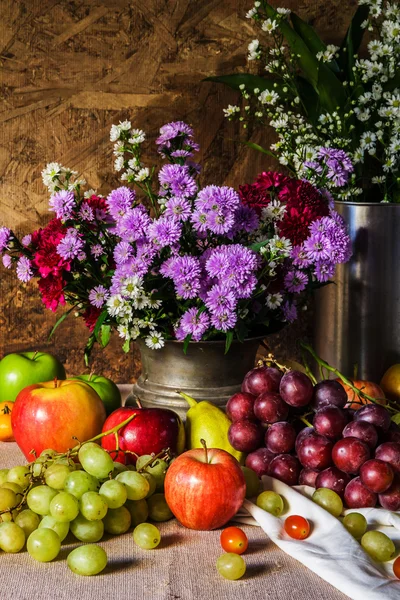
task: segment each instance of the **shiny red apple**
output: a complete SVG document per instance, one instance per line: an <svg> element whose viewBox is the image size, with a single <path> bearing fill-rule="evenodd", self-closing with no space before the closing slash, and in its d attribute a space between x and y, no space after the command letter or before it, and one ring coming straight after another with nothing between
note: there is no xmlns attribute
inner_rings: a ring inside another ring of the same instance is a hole
<svg viewBox="0 0 400 600"><path fill-rule="evenodd" d="M78 440L83 442L97 435L101 432L106 416L104 405L97 393L88 385L82 381L72 380L55 380L31 385L21 390L17 396L11 416L12 427L15 439L28 461L32 461L45 449L51 448L59 452L65 452L76 445Z"/></svg>
<svg viewBox="0 0 400 600"><path fill-rule="evenodd" d="M246 484L242 470L237 460L229 453L221 449L212 448L207 450L198 448L187 451L174 460L168 469L164 485L166 501L176 518L187 528L199 530L212 530L223 526L233 517L240 508L244 500L246 491Z"/></svg>
<svg viewBox="0 0 400 600"><path fill-rule="evenodd" d="M172 454L178 455L183 452L185 444L185 432L183 424L179 416L172 410L160 408L123 407L116 410L108 416L103 427L103 431L108 431L135 414L134 419L118 431L118 446L120 450L129 452L116 452L112 454L113 460L125 464L135 464L138 456L152 453L157 454L169 447ZM117 447L116 437L113 433L102 438L102 447L109 451L116 451Z"/></svg>

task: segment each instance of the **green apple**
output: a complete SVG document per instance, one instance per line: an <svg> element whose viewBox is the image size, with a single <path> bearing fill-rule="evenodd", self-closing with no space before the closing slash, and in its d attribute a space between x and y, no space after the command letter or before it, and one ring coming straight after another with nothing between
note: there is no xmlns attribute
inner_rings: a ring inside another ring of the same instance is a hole
<svg viewBox="0 0 400 600"><path fill-rule="evenodd" d="M59 360L54 356L48 353L38 352L20 352L6 355L0 362L0 402L7 401L14 401L21 390L30 385L51 380L56 378L60 380L66 379L65 369Z"/></svg>
<svg viewBox="0 0 400 600"><path fill-rule="evenodd" d="M117 409L121 407L121 394L119 389L113 381L103 376L92 374L85 374L72 378L77 379L85 382L91 386L98 394L103 402L106 410L107 416Z"/></svg>

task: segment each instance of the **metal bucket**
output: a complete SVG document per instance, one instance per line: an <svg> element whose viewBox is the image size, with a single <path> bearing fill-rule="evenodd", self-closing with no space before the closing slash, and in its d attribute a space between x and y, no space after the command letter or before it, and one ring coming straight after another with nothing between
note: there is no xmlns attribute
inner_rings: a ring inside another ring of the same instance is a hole
<svg viewBox="0 0 400 600"><path fill-rule="evenodd" d="M316 296L316 317L314 347L318 354L345 375L352 376L356 365L358 378L379 382L386 369L394 363L400 362L400 204L335 202L335 208L343 217L348 225L353 246L353 255L348 264L338 266L333 283L317 291Z"/></svg>
<svg viewBox="0 0 400 600"><path fill-rule="evenodd" d="M184 418L189 406L176 392L178 388L198 400L208 400L221 408L225 406L229 398L240 389L245 374L254 367L257 350L262 338L252 338L243 343L233 342L228 353L224 355L225 347L225 341L212 341L189 344L186 356L183 351L183 342L167 341L161 350L151 350L139 339L138 344L141 352L142 372L125 404L130 405L135 405L136 397L140 398L143 406L147 407L170 408Z"/></svg>

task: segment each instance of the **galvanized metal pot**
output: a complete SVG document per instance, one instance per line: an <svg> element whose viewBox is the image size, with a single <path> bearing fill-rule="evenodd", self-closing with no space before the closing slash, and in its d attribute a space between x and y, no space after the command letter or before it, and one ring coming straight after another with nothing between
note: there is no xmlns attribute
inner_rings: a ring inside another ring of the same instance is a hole
<svg viewBox="0 0 400 600"><path fill-rule="evenodd" d="M141 339L138 343L141 352L142 372L125 404L134 405L137 396L145 407L156 407L171 408L183 418L189 407L186 402L177 394L175 390L181 390L198 400L208 400L220 407L224 407L230 397L239 390L245 374L254 367L256 354L262 338L253 338L242 343L234 341L228 353L224 355L225 341L214 341L193 343L189 344L187 355L183 351L183 342L167 341L161 350L150 350Z"/></svg>
<svg viewBox="0 0 400 600"><path fill-rule="evenodd" d="M400 204L336 202L335 207L348 224L353 245L353 255L349 263L338 266L334 282L318 291L316 295L316 319L314 348L319 355L346 375L353 376L354 365L358 365L358 378L379 382L385 370L391 365L400 361Z"/></svg>

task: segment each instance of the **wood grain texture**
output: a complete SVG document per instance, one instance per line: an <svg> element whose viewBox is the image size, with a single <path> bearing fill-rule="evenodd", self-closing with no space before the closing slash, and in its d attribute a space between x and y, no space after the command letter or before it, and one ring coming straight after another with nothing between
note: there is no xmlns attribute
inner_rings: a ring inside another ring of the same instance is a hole
<svg viewBox="0 0 400 600"><path fill-rule="evenodd" d="M154 138L159 127L169 120L184 120L192 124L201 145L200 159L204 165L202 182L235 185L252 180L258 172L272 166L266 158L237 144L239 129L224 119L221 109L238 98L234 92L201 80L208 75L229 73L246 69L246 47L256 32L245 16L252 3L247 0L54 0L0 0L0 222L22 235L49 221L47 193L41 181L41 170L47 162L55 160L80 172L92 187L105 194L117 183L112 167L112 148L108 138L111 124L127 118ZM46 349L58 355L71 375L84 371L82 352L87 335L86 327L72 318L65 320L50 342L48 336L56 317L42 306L33 282L21 287L14 274L0 267L0 355L23 349ZM335 43L342 37L357 0L293 0L279 3L295 10L312 23L327 40ZM136 379L140 368L138 353L122 354L118 337L114 336L108 348L93 354L93 368L121 382ZM294 339L309 328L310 318L272 341L277 354L295 354ZM266 145L270 144L269 131L249 131L252 141ZM156 160L153 150L148 150L148 161Z"/></svg>

